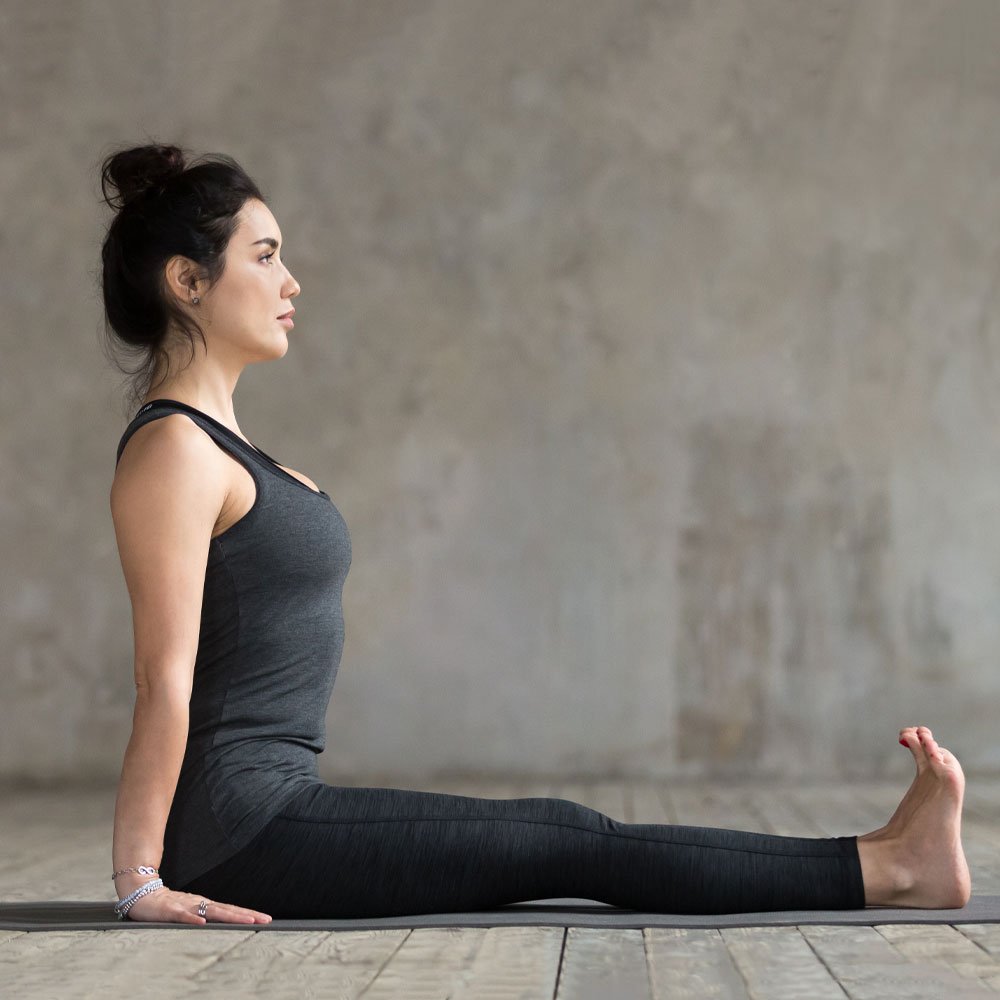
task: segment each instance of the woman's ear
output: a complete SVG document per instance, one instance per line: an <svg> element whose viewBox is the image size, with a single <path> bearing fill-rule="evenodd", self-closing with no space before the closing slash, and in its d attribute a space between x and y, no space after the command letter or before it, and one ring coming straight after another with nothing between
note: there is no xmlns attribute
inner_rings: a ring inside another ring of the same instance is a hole
<svg viewBox="0 0 1000 1000"><path fill-rule="evenodd" d="M181 255L174 255L166 264L164 273L167 292L179 299L182 304L191 305L193 299L200 294L198 289L200 282L198 276L199 269L193 261Z"/></svg>

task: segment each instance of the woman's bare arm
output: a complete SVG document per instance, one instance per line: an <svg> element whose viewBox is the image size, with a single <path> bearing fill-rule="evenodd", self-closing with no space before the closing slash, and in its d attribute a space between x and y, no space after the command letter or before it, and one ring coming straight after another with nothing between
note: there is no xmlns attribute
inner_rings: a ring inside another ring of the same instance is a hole
<svg viewBox="0 0 1000 1000"><path fill-rule="evenodd" d="M131 736L125 754L115 809L112 855L113 870L144 865L159 867L165 827L182 764L188 732L188 714L200 628L201 607L209 542L227 493L226 473L214 441L183 414L170 414L137 429L122 454L111 490L111 509L122 566L132 604L136 698ZM195 911L191 894L174 892L167 886L139 899L128 913L132 919L204 922ZM120 899L151 878L131 872L114 879ZM216 904L211 919L245 919L256 911Z"/></svg>

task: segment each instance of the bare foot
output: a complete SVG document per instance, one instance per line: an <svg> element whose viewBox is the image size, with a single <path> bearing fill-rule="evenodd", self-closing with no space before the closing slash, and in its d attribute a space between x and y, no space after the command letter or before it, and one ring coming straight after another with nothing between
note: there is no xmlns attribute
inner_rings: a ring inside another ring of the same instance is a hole
<svg viewBox="0 0 1000 1000"><path fill-rule="evenodd" d="M865 887L866 904L928 908L961 908L968 902L971 892L970 876L961 843L960 826L965 780L959 761L947 750L939 747L928 727L909 727L901 731L900 738L913 755L917 766L916 777L887 825L874 832L858 837L858 847Z"/></svg>

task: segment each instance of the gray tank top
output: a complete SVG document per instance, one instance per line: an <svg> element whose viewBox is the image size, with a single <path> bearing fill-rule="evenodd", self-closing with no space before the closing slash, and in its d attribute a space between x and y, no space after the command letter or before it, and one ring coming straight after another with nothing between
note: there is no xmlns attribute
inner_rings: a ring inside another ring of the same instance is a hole
<svg viewBox="0 0 1000 1000"><path fill-rule="evenodd" d="M343 647L342 587L351 562L351 545L347 525L326 492L316 491L282 469L269 456L208 415L180 401L158 399L144 405L128 425L118 446L116 465L130 436L147 422L172 413L183 412L248 469L256 485L256 500L247 514L209 543L186 750L166 826L160 873L167 887L178 889L245 847L286 803L319 780L316 757L325 747L325 716Z"/></svg>

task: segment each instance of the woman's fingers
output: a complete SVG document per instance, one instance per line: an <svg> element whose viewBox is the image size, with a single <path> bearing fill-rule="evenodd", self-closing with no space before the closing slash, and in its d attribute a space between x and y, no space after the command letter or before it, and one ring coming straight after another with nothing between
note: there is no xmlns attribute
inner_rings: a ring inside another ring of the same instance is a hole
<svg viewBox="0 0 1000 1000"><path fill-rule="evenodd" d="M215 921L254 923L266 923L272 919L269 915L261 912L228 904L217 903L210 901L206 913L208 918Z"/></svg>
<svg viewBox="0 0 1000 1000"><path fill-rule="evenodd" d="M195 914L200 911L205 913L205 921L251 923L266 923L272 919L268 914L235 905L218 902L187 894L189 898L195 900ZM205 906L199 905L204 901L208 904Z"/></svg>
<svg viewBox="0 0 1000 1000"><path fill-rule="evenodd" d="M255 910L206 899L197 895L161 888L137 900L126 916L132 920L148 922L165 922L203 924L211 922L266 923L271 921L270 915ZM200 916L199 909L204 910L205 916ZM199 905L204 901L208 904L203 907Z"/></svg>

